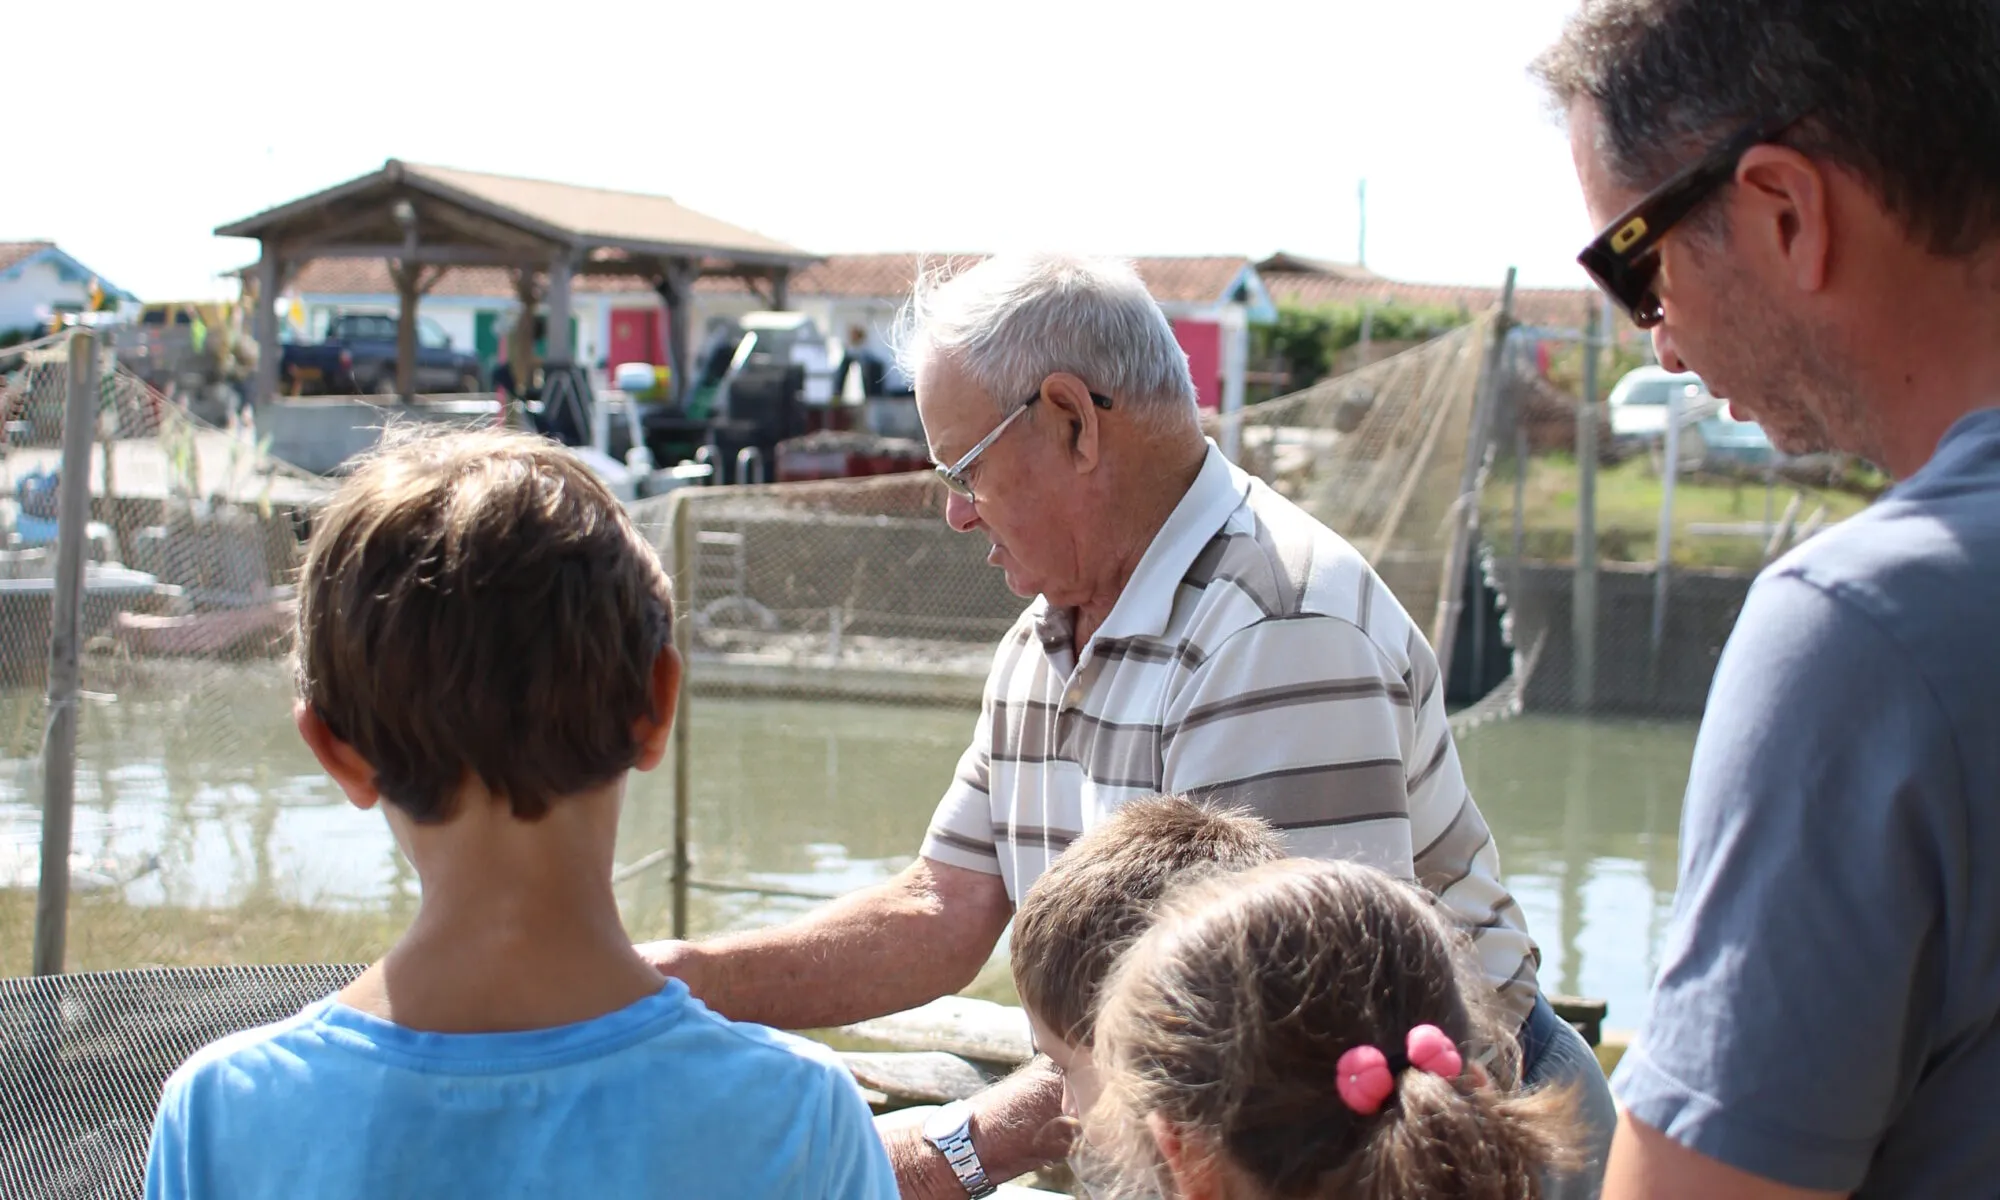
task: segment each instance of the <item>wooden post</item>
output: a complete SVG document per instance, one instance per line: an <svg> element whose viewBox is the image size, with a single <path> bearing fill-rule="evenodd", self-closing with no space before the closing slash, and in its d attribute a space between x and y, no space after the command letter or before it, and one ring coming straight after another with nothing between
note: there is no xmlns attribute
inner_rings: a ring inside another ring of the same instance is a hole
<svg viewBox="0 0 2000 1200"><path fill-rule="evenodd" d="M267 241L262 243L262 254L256 266L256 293L252 315L252 328L258 351L256 371L252 395L253 416L259 427L263 426L262 410L277 396L282 351L275 305L280 285L280 263L275 246Z"/></svg>
<svg viewBox="0 0 2000 1200"><path fill-rule="evenodd" d="M417 323L420 292L419 279L422 268L418 261L419 241L415 208L406 199L397 201L394 207L395 215L404 232L402 259L399 264L392 264L392 274L398 290L399 310L397 343L396 391L402 402L407 405L414 400L417 351Z"/></svg>
<svg viewBox="0 0 2000 1200"><path fill-rule="evenodd" d="M673 627L673 641L682 663L680 694L674 720L674 783L671 933L676 940L688 936L688 889L690 867L689 818L691 803L691 777L690 748L692 675L691 634L694 552L693 507L690 488L674 492L671 526L673 533L673 592L676 611Z"/></svg>
<svg viewBox="0 0 2000 1200"><path fill-rule="evenodd" d="M417 321L420 296L417 285L418 266L412 261L406 261L392 271L398 291L399 313L397 339L396 391L405 404L412 402L415 395L415 371L417 352Z"/></svg>
<svg viewBox="0 0 2000 1200"><path fill-rule="evenodd" d="M549 266L547 330L545 341L546 361L552 368L570 367L573 353L569 336L569 323L571 315L573 264L571 254L566 249Z"/></svg>
<svg viewBox="0 0 2000 1200"><path fill-rule="evenodd" d="M690 307L693 284L699 273L698 264L688 260L670 260L662 264L662 274L656 281L656 289L668 311L668 351L670 363L670 401L676 410L684 411L691 391L694 371Z"/></svg>
<svg viewBox="0 0 2000 1200"><path fill-rule="evenodd" d="M1597 430L1596 421L1599 357L1602 341L1601 329L1608 328L1608 304L1587 308L1583 342L1582 395L1577 412L1576 441L1578 487L1572 605L1572 644L1574 667L1572 678L1572 706L1579 711L1587 711L1595 705L1596 656L1598 627L1598 558L1596 516Z"/></svg>
<svg viewBox="0 0 2000 1200"><path fill-rule="evenodd" d="M772 274L772 306L775 311L784 311L789 309L789 284L790 272L788 268L776 268Z"/></svg>
<svg viewBox="0 0 2000 1200"><path fill-rule="evenodd" d="M508 363L514 380L515 400L525 402L528 390L532 388L535 360L533 328L540 297L536 270L522 267L515 272L515 290L519 311L508 339L509 350Z"/></svg>
<svg viewBox="0 0 2000 1200"><path fill-rule="evenodd" d="M36 976L62 973L66 948L66 920L73 824L81 613L83 599L85 531L89 518L88 476L99 397L95 338L87 329L73 333L69 346L70 369L61 437L62 453L58 499L58 544L49 651L47 738L44 747L44 797L32 969Z"/></svg>

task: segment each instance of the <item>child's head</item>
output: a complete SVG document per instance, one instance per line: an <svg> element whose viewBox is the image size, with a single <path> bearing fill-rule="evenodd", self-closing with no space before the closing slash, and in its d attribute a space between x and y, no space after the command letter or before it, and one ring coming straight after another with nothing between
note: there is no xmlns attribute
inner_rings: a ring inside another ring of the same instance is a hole
<svg viewBox="0 0 2000 1200"><path fill-rule="evenodd" d="M610 783L662 752L679 670L671 648L671 595L665 573L616 500L580 460L550 442L522 434L486 431L392 437L353 472L315 519L301 579L297 642L300 729L352 797L356 792L337 765L419 825L450 821L468 783L504 800L514 817L533 822L564 799Z"/></svg>
<svg viewBox="0 0 2000 1200"><path fill-rule="evenodd" d="M1121 951L1151 924L1155 904L1172 887L1203 871L1235 871L1280 859L1285 851L1275 831L1253 816L1211 810L1178 795L1132 801L1066 849L1028 891L1017 911L1011 945L1012 970L1017 990L1036 1031L1037 1044L1064 1072L1070 1108L1084 1111L1095 1101L1096 1087L1090 1061L1095 1003Z"/></svg>
<svg viewBox="0 0 2000 1200"><path fill-rule="evenodd" d="M1376 1200L1418 1195L1444 1200L1535 1200L1544 1167L1565 1164L1566 1095L1510 1095L1491 1086L1474 1052L1512 1049L1516 1040L1489 1021L1484 986L1455 933L1425 894L1376 870L1349 863L1290 860L1179 891L1121 962L1099 1003L1096 1058L1105 1094L1088 1119L1094 1142L1111 1149L1133 1181L1172 1178L1175 1193ZM1438 1054L1425 1038L1458 1050Z"/></svg>

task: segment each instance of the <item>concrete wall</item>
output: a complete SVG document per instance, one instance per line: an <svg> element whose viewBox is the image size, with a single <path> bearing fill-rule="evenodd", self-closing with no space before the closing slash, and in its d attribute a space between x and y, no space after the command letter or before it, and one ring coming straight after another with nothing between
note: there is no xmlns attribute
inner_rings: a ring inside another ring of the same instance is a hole
<svg viewBox="0 0 2000 1200"><path fill-rule="evenodd" d="M1755 576L1744 572L1679 570L1671 576L1662 653L1654 663L1650 635L1654 598L1654 577L1651 568L1607 566L1599 573L1595 703L1591 711L1641 716L1696 717L1704 707L1717 661ZM1573 568L1569 564L1525 563L1518 566L1518 583L1506 563L1495 567L1494 582L1506 590L1517 660L1540 641L1541 649L1523 701L1529 711L1575 711L1575 645L1572 633Z"/></svg>

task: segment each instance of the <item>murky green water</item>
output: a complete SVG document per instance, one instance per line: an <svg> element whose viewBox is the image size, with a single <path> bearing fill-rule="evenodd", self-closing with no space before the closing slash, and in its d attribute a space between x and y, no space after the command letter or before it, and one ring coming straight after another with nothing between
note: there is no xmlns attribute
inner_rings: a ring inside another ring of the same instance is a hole
<svg viewBox="0 0 2000 1200"><path fill-rule="evenodd" d="M128 692L114 702L85 704L81 730L76 849L123 864L157 854L159 867L123 888L134 904L230 905L269 899L330 908L407 907L416 887L378 815L353 811L322 776L291 728L288 682L276 667L207 671L172 699ZM1693 727L1597 724L1522 717L1477 728L1460 745L1471 785L1499 840L1504 868L1545 952L1544 979L1552 990L1608 998L1614 1026L1636 1023L1664 929L1674 883L1679 810ZM841 891L881 878L907 863L972 727L968 710L697 697L691 709L695 875L804 891ZM32 882L39 793L32 759L0 760L0 883ZM672 843L672 763L634 783L621 832L618 861L629 864ZM695 893L690 914L697 932L776 921L811 907L807 901ZM629 928L642 937L668 930L670 898L665 864L619 885ZM0 700L0 737L18 748L17 708Z"/></svg>

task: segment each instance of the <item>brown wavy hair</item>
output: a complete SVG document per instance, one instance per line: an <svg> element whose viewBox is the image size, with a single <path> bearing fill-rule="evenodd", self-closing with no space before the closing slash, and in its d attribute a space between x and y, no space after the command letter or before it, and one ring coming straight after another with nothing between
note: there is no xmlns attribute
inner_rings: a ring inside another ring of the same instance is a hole
<svg viewBox="0 0 2000 1200"><path fill-rule="evenodd" d="M1066 849L1029 889L1016 912L1011 942L1011 970L1022 1004L1056 1035L1072 1046L1089 1046L1093 1040L1093 1011L1099 994L1124 948L1151 924L1154 907L1171 888L1205 872L1238 870L1282 859L1285 849L1275 829L1243 810L1219 811L1177 794L1132 800Z"/></svg>
<svg viewBox="0 0 2000 1200"><path fill-rule="evenodd" d="M475 775L521 819L537 820L550 804L611 781L633 766L640 748L634 726L641 716L657 718L652 694L654 661L671 643L671 591L659 561L615 498L577 457L547 440L515 432L394 432L354 470L315 520L301 575L296 654L298 694L375 770L379 792L420 823L449 820L461 783Z"/></svg>
<svg viewBox="0 0 2000 1200"><path fill-rule="evenodd" d="M1172 896L1154 927L1134 944L1105 989L1097 1019L1097 1062L1105 1081L1104 1097L1086 1119L1091 1138L1115 1158L1134 1190L1169 1187L1166 1166L1147 1122L1164 1120L1192 1153L1252 1194L1294 1200L1341 1197L1356 1200L1540 1200L1545 1171L1575 1166L1572 1099L1565 1091L1519 1092L1504 1085L1518 1076L1518 1046L1457 934L1416 887L1352 862L1286 861L1194 884ZM1411 1027L1435 1024L1486 1070L1451 1079L1405 1067L1388 1102L1373 1116L1353 1112L1336 1093L1337 1060L1349 1048L1370 1044L1395 1057Z"/></svg>

